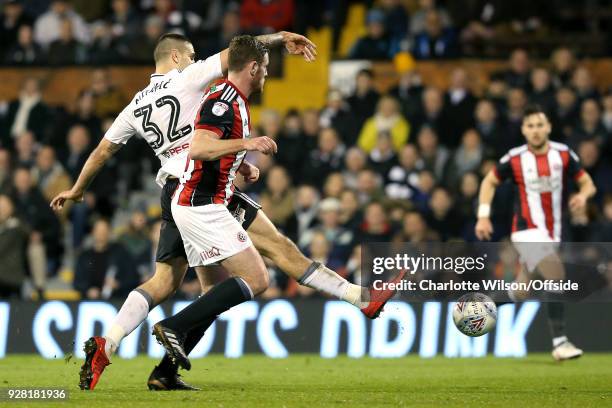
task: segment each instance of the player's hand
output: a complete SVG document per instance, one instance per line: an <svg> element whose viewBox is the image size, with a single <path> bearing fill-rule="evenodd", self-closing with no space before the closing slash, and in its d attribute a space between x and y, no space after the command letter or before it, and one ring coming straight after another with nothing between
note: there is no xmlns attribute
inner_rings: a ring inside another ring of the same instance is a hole
<svg viewBox="0 0 612 408"><path fill-rule="evenodd" d="M238 170L240 174L244 176L244 181L248 183L252 183L256 182L259 178L260 172L258 168L250 163L245 161L241 165Z"/></svg>
<svg viewBox="0 0 612 408"><path fill-rule="evenodd" d="M245 149L248 151L258 151L267 155L277 153L277 146L274 140L266 136L258 137L246 140L245 145Z"/></svg>
<svg viewBox="0 0 612 408"><path fill-rule="evenodd" d="M579 210L584 209L586 205L587 199L583 194L577 193L570 198L569 202L569 206L570 210L575 211Z"/></svg>
<svg viewBox="0 0 612 408"><path fill-rule="evenodd" d="M55 197L51 200L50 207L55 211L60 211L63 207L67 201L79 202L83 201L83 192L76 191L72 190L67 190L60 193Z"/></svg>
<svg viewBox="0 0 612 408"><path fill-rule="evenodd" d="M491 222L489 218L479 218L476 224L475 229L475 233L477 238L482 241L487 240L487 241L491 239L493 231L493 227Z"/></svg>
<svg viewBox="0 0 612 408"><path fill-rule="evenodd" d="M302 55L305 61L310 62L314 61L317 55L316 46L314 43L304 36L295 33L283 31L282 30L281 34L283 38L283 43L286 49L290 54L297 55Z"/></svg>

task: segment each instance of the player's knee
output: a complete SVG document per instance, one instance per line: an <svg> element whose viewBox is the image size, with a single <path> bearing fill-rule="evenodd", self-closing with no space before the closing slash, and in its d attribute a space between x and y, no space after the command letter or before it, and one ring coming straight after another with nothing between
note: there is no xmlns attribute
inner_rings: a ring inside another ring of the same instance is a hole
<svg viewBox="0 0 612 408"><path fill-rule="evenodd" d="M243 277L243 279L248 285L253 293L253 296L256 296L266 291L269 285L269 274L262 261L260 266L257 267L253 272L253 273L246 277Z"/></svg>

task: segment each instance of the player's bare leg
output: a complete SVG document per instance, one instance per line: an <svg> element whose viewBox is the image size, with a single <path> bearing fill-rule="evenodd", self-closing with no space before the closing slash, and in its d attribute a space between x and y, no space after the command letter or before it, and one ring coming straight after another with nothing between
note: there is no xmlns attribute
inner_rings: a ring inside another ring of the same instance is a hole
<svg viewBox="0 0 612 408"><path fill-rule="evenodd" d="M267 289L269 282L268 273L262 258L253 246L249 247L222 261L221 264L232 277L215 286L209 291L177 314L161 321L154 326L153 333L158 341L163 345L169 355L178 365L188 370L192 367L185 351L185 339L187 333L197 327L204 326L208 327L222 313L232 307L251 299Z"/></svg>
<svg viewBox="0 0 612 408"><path fill-rule="evenodd" d="M153 277L130 293L118 313L109 331L104 337L95 336L85 341L84 350L87 358L80 371L80 380L79 385L81 389L93 390L106 366L110 364L110 358L119 345L122 339L129 334L145 320L150 310L169 297L174 294L185 274L187 264L185 258L176 258L163 262L156 263L156 270Z"/></svg>
<svg viewBox="0 0 612 408"><path fill-rule="evenodd" d="M375 291L349 282L332 270L321 264L313 261L305 256L292 241L281 233L268 218L263 211L258 211L255 219L248 229L248 233L256 248L262 255L270 259L284 272L295 279L301 284L350 303L361 309L368 318L377 318L384 305L395 293L394 291ZM403 271L394 280L399 280L404 276Z"/></svg>

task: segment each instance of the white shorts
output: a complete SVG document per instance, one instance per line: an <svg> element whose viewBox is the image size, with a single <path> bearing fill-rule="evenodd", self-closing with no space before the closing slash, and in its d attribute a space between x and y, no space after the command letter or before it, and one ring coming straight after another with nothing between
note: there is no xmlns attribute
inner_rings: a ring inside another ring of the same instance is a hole
<svg viewBox="0 0 612 408"><path fill-rule="evenodd" d="M515 232L511 234L511 240L514 246L519 253L521 262L526 265L528 272L533 272L539 263L545 258L550 255L556 254L558 249L559 243L555 241L548 235L548 230L537 229L529 229Z"/></svg>
<svg viewBox="0 0 612 408"><path fill-rule="evenodd" d="M192 207L179 205L177 202L179 194L175 194L172 204L172 214L182 238L189 265L192 267L197 266L203 266L217 263L238 253L252 246L250 238L239 222L232 216L227 207L221 204L211 204Z"/></svg>

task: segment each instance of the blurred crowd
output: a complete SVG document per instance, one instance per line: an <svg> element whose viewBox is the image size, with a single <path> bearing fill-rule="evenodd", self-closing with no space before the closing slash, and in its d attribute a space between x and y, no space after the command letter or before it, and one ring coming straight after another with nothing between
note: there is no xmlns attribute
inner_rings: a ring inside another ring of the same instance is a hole
<svg viewBox="0 0 612 408"><path fill-rule="evenodd" d="M571 145L598 186L598 194L586 210L569 213L564 240L612 242L612 92L597 85L588 69L570 48L561 47L537 63L525 49L515 49L509 56L506 68L491 74L484 94L473 93L473 78L459 65L451 71L447 90L426 83L413 69L402 73L398 85L382 96L375 88L372 70L359 70L350 95L330 88L325 106L302 111L290 110L285 114L265 109L252 133L273 137L280 148L274 157L252 154L247 159L260 168L262 178L252 186L237 180L239 186L261 204L268 217L312 259L324 263L355 282L359 281L361 244L370 242L475 241L473 232L479 181L507 150L524 142L520 133L522 114L529 102L543 106L553 125L552 139ZM132 139L98 175L81 202L70 205L59 215L48 208L51 197L71 186L93 148L131 97L115 86L106 68L92 69L91 83L72 101L53 107L44 102L40 82L35 78L25 79L17 98L0 105L0 296L31 296L23 289L26 280L35 298L44 296L49 282L68 269L72 287L87 299L121 297L154 273L154 257L159 231L159 190L153 182L159 163L144 140ZM503 184L497 191L493 205L494 241L509 236L513 188ZM270 264L271 286L264 296L313 296L311 290L298 285ZM34 27L57 7L66 7L75 19L70 27L83 27L87 37L93 33L74 10L77 2L52 1L49 12L42 6ZM189 298L199 295L199 285L192 271L177 295ZM125 7L134 12L134 20L160 18L156 13L142 15L128 0L113 0L113 11ZM104 24L129 37L128 23L120 32L109 17ZM156 10L171 0L156 0L149 5ZM23 4L9 1L7 6L28 10ZM172 19L165 19L159 30L165 30ZM234 15L241 16L246 0ZM226 2L206 1L210 5Z"/></svg>
<svg viewBox="0 0 612 408"><path fill-rule="evenodd" d="M15 65L54 65L152 63L151 55L157 39L164 32L172 30L188 35L193 41L199 55L209 55L222 49L234 35L243 33L257 34L288 30L304 32L310 27L330 26L333 32L333 50L337 51L352 3L363 3L367 9L363 25L364 36L358 39L350 51L349 57L378 60L391 58L398 52L411 52L416 59L452 58L460 56L498 56L507 54L507 48L518 40L545 52L570 36L591 54L609 54L610 8L606 1L576 2L568 0L551 0L546 2L490 0L445 1L427 0L400 0L358 1L342 0L320 1L294 0L2 0L0 19L0 63Z"/></svg>

